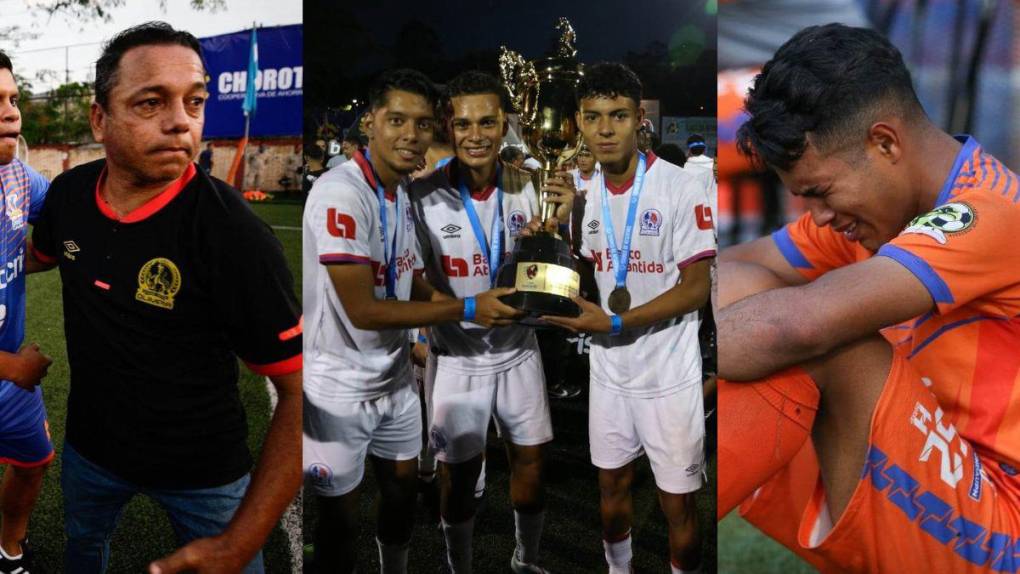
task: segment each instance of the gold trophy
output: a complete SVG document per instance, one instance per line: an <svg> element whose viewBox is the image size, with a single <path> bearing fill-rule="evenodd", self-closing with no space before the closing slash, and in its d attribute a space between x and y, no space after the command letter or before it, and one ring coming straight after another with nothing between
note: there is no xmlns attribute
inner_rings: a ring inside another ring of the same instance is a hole
<svg viewBox="0 0 1020 574"><path fill-rule="evenodd" d="M579 133L576 123L576 86L583 73L576 57L574 30L566 18L560 18L557 27L561 34L556 56L530 62L517 53L502 47L499 62L502 79L507 88L514 111L518 114L522 135L532 154L542 162L542 168L535 179L540 190L554 173L559 156L568 147L578 148ZM516 287L516 292L500 300L528 314L520 321L526 325L539 326L537 318L543 315L578 317L581 309L570 299L579 293L580 277L568 243L557 234L542 231L532 236L522 237L517 241L509 258L498 270L497 285L503 287ZM556 206L539 197L540 209L543 224L554 215Z"/></svg>

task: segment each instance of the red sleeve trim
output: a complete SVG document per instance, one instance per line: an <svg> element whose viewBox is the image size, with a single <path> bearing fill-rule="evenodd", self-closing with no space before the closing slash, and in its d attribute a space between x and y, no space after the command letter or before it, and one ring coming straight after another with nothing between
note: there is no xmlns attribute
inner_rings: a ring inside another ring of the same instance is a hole
<svg viewBox="0 0 1020 574"><path fill-rule="evenodd" d="M302 334L303 330L303 315L299 320L299 322L296 326L281 332L278 336L280 341L287 341L296 337Z"/></svg>
<svg viewBox="0 0 1020 574"><path fill-rule="evenodd" d="M303 369L302 353L298 354L288 359L264 365L255 364L245 361L249 369L257 374L270 377L291 374Z"/></svg>
<svg viewBox="0 0 1020 574"><path fill-rule="evenodd" d="M418 268L413 270L413 277L420 277L424 275L426 271L425 268Z"/></svg>
<svg viewBox="0 0 1020 574"><path fill-rule="evenodd" d="M57 263L57 258L49 256L42 252L33 244L31 248L32 254L41 262L47 264L53 264Z"/></svg>
<svg viewBox="0 0 1020 574"><path fill-rule="evenodd" d="M32 468L42 466L52 461L55 456L55 450L51 450L51 452L44 458L38 461L30 462L25 462L10 458L0 457L0 464L10 464L10 465L22 468Z"/></svg>
<svg viewBox="0 0 1020 574"><path fill-rule="evenodd" d="M700 260L708 258L715 257L716 253L717 252L713 249L709 250L706 250L686 259L678 264L678 269L683 269L691 264Z"/></svg>
<svg viewBox="0 0 1020 574"><path fill-rule="evenodd" d="M333 253L329 254L324 254L319 256L319 262L323 264L336 263L346 263L367 264L371 264L371 259L368 257L343 253Z"/></svg>

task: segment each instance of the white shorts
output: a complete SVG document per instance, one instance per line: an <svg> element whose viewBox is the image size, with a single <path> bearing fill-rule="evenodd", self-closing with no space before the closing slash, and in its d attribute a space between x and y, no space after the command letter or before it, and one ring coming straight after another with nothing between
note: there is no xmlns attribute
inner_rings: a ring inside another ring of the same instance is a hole
<svg viewBox="0 0 1020 574"><path fill-rule="evenodd" d="M481 375L466 375L444 368L445 357L439 357L431 399L430 447L438 460L447 463L465 462L484 452L489 419L493 418L502 437L515 445L527 446L543 444L552 440L553 436L549 406L540 354L536 351L528 359L503 372Z"/></svg>
<svg viewBox="0 0 1020 574"><path fill-rule="evenodd" d="M604 469L618 469L647 452L658 488L667 493L680 494L695 491L703 484L705 433L701 385L693 384L666 396L650 398L639 398L620 395L594 382L590 386L589 427L591 456L594 466Z"/></svg>
<svg viewBox="0 0 1020 574"><path fill-rule="evenodd" d="M341 496L355 489L363 478L366 454L388 460L403 461L417 458L422 444L420 401L414 385L406 385L391 393L371 400L331 403L328 411L305 400L304 411L303 461L306 483L311 490L320 496Z"/></svg>

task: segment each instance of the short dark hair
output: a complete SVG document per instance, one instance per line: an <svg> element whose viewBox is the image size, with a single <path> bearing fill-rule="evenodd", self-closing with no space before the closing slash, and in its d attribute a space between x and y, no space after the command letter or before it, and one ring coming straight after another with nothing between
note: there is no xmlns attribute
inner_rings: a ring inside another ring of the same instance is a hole
<svg viewBox="0 0 1020 574"><path fill-rule="evenodd" d="M153 21L129 28L119 33L104 45L103 51L96 63L95 99L102 107L107 108L110 93L116 84L119 64L124 54L132 48L151 45L177 45L192 49L204 63L200 44L196 37L188 32L176 30L165 22Z"/></svg>
<svg viewBox="0 0 1020 574"><path fill-rule="evenodd" d="M342 141L353 144L359 147L364 147L367 143L367 138L362 134L357 126L353 126L347 129Z"/></svg>
<svg viewBox="0 0 1020 574"><path fill-rule="evenodd" d="M422 96L433 109L437 108L440 101L440 92L434 83L426 76L420 72L410 69L395 69L383 73L372 85L369 91L369 109L374 110L385 105L388 93L393 90L403 91Z"/></svg>
<svg viewBox="0 0 1020 574"><path fill-rule="evenodd" d="M588 99L600 97L613 98L620 96L627 97L634 101L636 106L640 107L642 95L642 85L638 76L625 65L617 63L602 62L585 68L583 77L579 81L576 92L578 104L583 99Z"/></svg>
<svg viewBox="0 0 1020 574"><path fill-rule="evenodd" d="M882 35L872 30L836 24L804 28L784 44L756 77L745 101L745 108L750 118L738 131L737 144L741 152L770 167L788 171L803 154L810 134L814 145L822 150L839 149L858 140L881 113L894 113L909 121L925 117L900 52Z"/></svg>
<svg viewBox="0 0 1020 574"><path fill-rule="evenodd" d="M666 143L654 149L655 154L660 158L680 167L684 166L687 160L686 155L678 145L671 143Z"/></svg>
<svg viewBox="0 0 1020 574"><path fill-rule="evenodd" d="M499 80L490 74L475 70L471 70L459 74L446 84L446 96L451 99L458 96L468 95L493 94L499 97L501 109L505 109L504 99L505 89Z"/></svg>
<svg viewBox="0 0 1020 574"><path fill-rule="evenodd" d="M11 61L9 57L0 49L0 69L6 69L10 70L13 75L13 66Z"/></svg>

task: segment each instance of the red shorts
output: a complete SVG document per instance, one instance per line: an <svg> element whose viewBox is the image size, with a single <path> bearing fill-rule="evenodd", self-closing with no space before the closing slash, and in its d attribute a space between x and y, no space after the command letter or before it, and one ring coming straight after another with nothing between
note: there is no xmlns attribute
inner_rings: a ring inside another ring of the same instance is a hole
<svg viewBox="0 0 1020 574"><path fill-rule="evenodd" d="M860 480L841 518L833 525L829 519L818 464L810 441L785 469L758 490L741 507L742 516L824 572L919 572L942 573L989 572L1020 572L1020 481L1014 469L976 451L962 438L907 360L897 354L872 418L868 454Z"/></svg>

